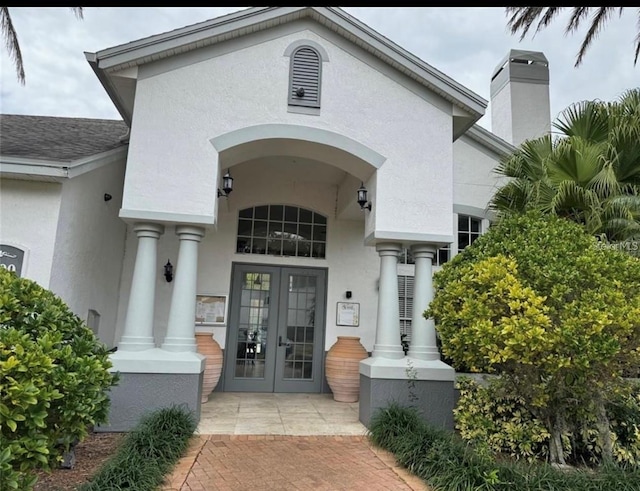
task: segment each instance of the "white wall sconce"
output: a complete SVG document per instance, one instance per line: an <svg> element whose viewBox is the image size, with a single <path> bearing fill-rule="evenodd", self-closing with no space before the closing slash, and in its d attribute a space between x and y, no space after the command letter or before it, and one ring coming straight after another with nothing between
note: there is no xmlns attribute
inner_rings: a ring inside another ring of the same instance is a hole
<svg viewBox="0 0 640 491"><path fill-rule="evenodd" d="M372 208L372 204L367 198L367 190L364 186L364 183L362 182L360 187L357 191L357 201L360 206L361 210L368 209L370 212Z"/></svg>
<svg viewBox="0 0 640 491"><path fill-rule="evenodd" d="M217 194L218 197L228 197L230 193L233 189L233 179L230 175L228 169L223 178L223 186L221 191L218 187Z"/></svg>

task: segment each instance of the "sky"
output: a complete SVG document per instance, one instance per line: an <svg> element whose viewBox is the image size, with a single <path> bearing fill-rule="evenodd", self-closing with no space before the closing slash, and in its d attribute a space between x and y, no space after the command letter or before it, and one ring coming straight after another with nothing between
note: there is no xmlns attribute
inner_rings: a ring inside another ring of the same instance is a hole
<svg viewBox="0 0 640 491"><path fill-rule="evenodd" d="M564 32L568 13L560 16L547 28L521 41L519 35L510 34L504 7L343 7L344 10L392 41L487 100L492 72L511 49L542 51L549 60L551 115L553 120L565 108L578 101L597 99L608 101L616 100L627 90L640 85L640 62L634 67L634 41L637 31L635 9L625 8L621 16L614 15L588 51L582 65L573 67L586 27L568 36ZM122 119L86 60L84 52L94 52L200 22L243 9L245 7L84 7L84 19L78 19L69 7L10 7L10 14L21 46L26 76L25 86L18 82L13 64L4 45L0 54L0 113L114 119ZM478 123L490 129L490 103L485 115Z"/></svg>

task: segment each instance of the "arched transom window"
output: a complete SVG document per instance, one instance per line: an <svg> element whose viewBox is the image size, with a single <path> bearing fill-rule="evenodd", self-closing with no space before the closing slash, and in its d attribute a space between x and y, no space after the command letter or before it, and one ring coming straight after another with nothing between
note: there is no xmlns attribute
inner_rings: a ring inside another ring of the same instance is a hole
<svg viewBox="0 0 640 491"><path fill-rule="evenodd" d="M321 258L325 258L327 227L326 217L310 210L293 206L283 205L262 205L241 210L239 214L236 252L240 253Z"/></svg>

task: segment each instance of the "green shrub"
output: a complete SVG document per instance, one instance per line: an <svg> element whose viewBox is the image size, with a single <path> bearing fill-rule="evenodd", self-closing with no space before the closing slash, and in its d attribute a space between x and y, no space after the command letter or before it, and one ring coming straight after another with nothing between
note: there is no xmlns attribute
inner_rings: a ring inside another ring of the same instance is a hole
<svg viewBox="0 0 640 491"><path fill-rule="evenodd" d="M621 466L609 464L593 469L570 468L561 470L546 463L531 463L522 461L496 460L493 456L469 443L465 443L457 434L434 428L421 420L415 408L406 408L394 404L375 412L370 423L370 438L373 443L393 453L398 462L423 480L435 491L468 491L472 490L501 491L539 491L543 490L566 491L637 491L640 487L640 467Z"/></svg>
<svg viewBox="0 0 640 491"><path fill-rule="evenodd" d="M605 459L613 459L613 435L606 405L621 388L623 372L638 366L640 338L640 260L627 254L597 247L596 239L585 233L580 225L556 216L531 212L524 215L505 216L434 275L435 295L425 316L434 318L441 341L443 353L454 361L454 366L466 365L473 371L497 372L549 432L549 457L552 462L564 463L564 440L569 422L565 415L571 414L580 421L597 421L598 439Z"/></svg>
<svg viewBox="0 0 640 491"><path fill-rule="evenodd" d="M154 411L142 418L140 422L125 438L115 455L107 461L90 482L80 487L78 491L114 491L124 489L132 491L154 491L163 481L164 477L172 468L187 448L188 442L197 425L193 413L181 406L173 406Z"/></svg>
<svg viewBox="0 0 640 491"><path fill-rule="evenodd" d="M467 377L460 377L456 384L461 394L453 414L456 428L463 439L478 448L486 448L490 453L507 455L517 460L521 459L530 462L543 461L548 458L547 448L549 433L544 426L527 408L523 400L517 396L512 394L500 379L494 379L484 386ZM636 384L629 384L617 397L608 403L606 408L611 420L611 427L614 435L613 454L616 461L621 464L640 465L640 387ZM568 425L564 444L567 460L575 464L597 464L601 459L602 448L599 442L595 418L589 418L579 421L569 413L566 420L578 422L576 426Z"/></svg>
<svg viewBox="0 0 640 491"><path fill-rule="evenodd" d="M71 444L85 438L91 426L106 421L109 405L108 390L117 380L108 370L111 366L106 348L60 298L31 280L19 278L13 273L0 268L0 393L0 468L6 489L30 489L36 481L32 471L37 468L48 469L59 461Z"/></svg>
<svg viewBox="0 0 640 491"><path fill-rule="evenodd" d="M547 456L549 433L541 422L532 416L521 398L506 391L500 380L493 380L485 387L466 377L460 377L456 384L460 394L454 413L454 419L457 430L462 438L478 447L485 446L491 453L506 454L513 458L534 462L541 459L545 460Z"/></svg>

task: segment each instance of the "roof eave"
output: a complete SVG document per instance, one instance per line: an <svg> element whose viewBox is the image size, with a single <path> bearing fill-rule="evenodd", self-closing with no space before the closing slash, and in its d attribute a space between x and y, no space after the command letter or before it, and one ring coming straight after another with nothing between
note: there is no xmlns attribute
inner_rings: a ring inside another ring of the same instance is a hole
<svg viewBox="0 0 640 491"><path fill-rule="evenodd" d="M475 124L464 134L477 142L488 148L501 157L507 157L516 151L516 147L482 127L476 124Z"/></svg>
<svg viewBox="0 0 640 491"><path fill-rule="evenodd" d="M85 57L115 106L127 126L131 127L132 115L132 108L128 108L111 82L109 75L103 70L99 66L97 53L85 52Z"/></svg>
<svg viewBox="0 0 640 491"><path fill-rule="evenodd" d="M0 155L0 175L20 175L29 176L33 178L43 177L48 178L54 178L60 181L81 175L108 164L126 159L128 144L121 147L71 161L56 161Z"/></svg>

